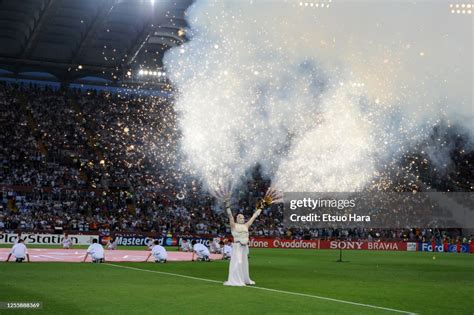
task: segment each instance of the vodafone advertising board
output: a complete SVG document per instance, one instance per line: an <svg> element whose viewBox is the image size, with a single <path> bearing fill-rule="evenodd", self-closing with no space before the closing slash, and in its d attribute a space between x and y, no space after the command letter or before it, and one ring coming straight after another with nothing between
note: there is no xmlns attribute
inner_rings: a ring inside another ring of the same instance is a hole
<svg viewBox="0 0 474 315"><path fill-rule="evenodd" d="M309 240L295 240L279 239L257 238L250 238L250 247L257 248L285 248L308 249L338 249L363 250L379 250L402 251L407 251L407 243L401 242L378 242L356 241L345 241Z"/></svg>
<svg viewBox="0 0 474 315"><path fill-rule="evenodd" d="M320 240L294 240L278 239L256 238L250 238L249 246L255 248L293 248L314 249L318 249Z"/></svg>

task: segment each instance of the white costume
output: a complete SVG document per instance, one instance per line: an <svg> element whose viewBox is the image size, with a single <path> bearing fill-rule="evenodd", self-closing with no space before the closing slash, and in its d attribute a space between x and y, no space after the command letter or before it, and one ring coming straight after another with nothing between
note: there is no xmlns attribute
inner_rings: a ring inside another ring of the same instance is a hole
<svg viewBox="0 0 474 315"><path fill-rule="evenodd" d="M209 249L204 245L200 243L196 243L193 247L193 251L197 254L198 258L201 259L209 258L210 254Z"/></svg>
<svg viewBox="0 0 474 315"><path fill-rule="evenodd" d="M153 248L154 244L154 240L150 238L147 238L146 243L149 250L151 250Z"/></svg>
<svg viewBox="0 0 474 315"><path fill-rule="evenodd" d="M72 241L69 237L65 237L62 242L63 248L66 249L70 249L72 246Z"/></svg>
<svg viewBox="0 0 474 315"><path fill-rule="evenodd" d="M12 248L10 252L16 259L23 259L25 258L27 253L28 253L26 246L22 243L16 243Z"/></svg>
<svg viewBox="0 0 474 315"><path fill-rule="evenodd" d="M249 272L248 257L249 249L248 251L249 236L248 227L254 220L260 214L261 210L257 210L249 221L244 224L238 223L234 223L231 230L234 241L232 245L232 254L229 266L229 272L228 281L224 282L224 285L233 286L242 286L255 284L255 282L250 279ZM232 216L229 208L228 210L229 216Z"/></svg>
<svg viewBox="0 0 474 315"><path fill-rule="evenodd" d="M151 252L155 260L155 262L159 262L166 261L167 259L167 252L165 248L163 246L159 245L154 245Z"/></svg>
<svg viewBox="0 0 474 315"><path fill-rule="evenodd" d="M210 245L210 252L213 253L221 253L221 249L222 251L220 244L219 245L220 239L218 238L214 238Z"/></svg>
<svg viewBox="0 0 474 315"><path fill-rule="evenodd" d="M110 250L116 250L117 248L117 243L116 241L111 239L107 244L107 249Z"/></svg>
<svg viewBox="0 0 474 315"><path fill-rule="evenodd" d="M192 251L192 246L190 242L188 241L182 240L181 245L181 251L186 252Z"/></svg>
<svg viewBox="0 0 474 315"><path fill-rule="evenodd" d="M104 251L103 246L97 243L93 243L88 247L87 252L90 256L91 255L93 263L94 262L100 260L104 258Z"/></svg>
<svg viewBox="0 0 474 315"><path fill-rule="evenodd" d="M227 259L232 257L232 248L229 244L225 244L223 248L224 259Z"/></svg>

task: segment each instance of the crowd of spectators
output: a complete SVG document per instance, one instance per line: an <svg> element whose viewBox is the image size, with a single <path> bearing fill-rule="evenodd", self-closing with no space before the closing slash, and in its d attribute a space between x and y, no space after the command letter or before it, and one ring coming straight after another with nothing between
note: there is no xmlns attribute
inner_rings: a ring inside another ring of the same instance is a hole
<svg viewBox="0 0 474 315"><path fill-rule="evenodd" d="M210 197L201 192L195 180L183 180L177 162L176 142L178 137L172 108L165 98L129 96L91 91L57 90L27 86L0 85L0 120L2 124L0 160L0 231L24 230L51 231L56 227L74 231L139 231L183 233L225 233L224 218L211 208L213 203ZM179 195L187 196L180 201Z"/></svg>
<svg viewBox="0 0 474 315"><path fill-rule="evenodd" d="M176 127L174 111L168 100L161 97L145 97L85 91L67 90L0 84L0 214L0 232L28 231L51 232L57 228L74 232L93 232L110 233L119 231L185 235L194 234L226 235L230 232L227 218L211 197L201 189L196 181L185 177L177 162L179 155L177 148L179 133ZM299 239L323 238L419 240L434 237L459 237L460 231L438 231L427 229L376 230L372 229L284 229L282 211L278 205L266 210L252 228L251 234L256 236L279 237ZM269 183L256 173L243 187L235 211L250 216L256 199L262 197Z"/></svg>

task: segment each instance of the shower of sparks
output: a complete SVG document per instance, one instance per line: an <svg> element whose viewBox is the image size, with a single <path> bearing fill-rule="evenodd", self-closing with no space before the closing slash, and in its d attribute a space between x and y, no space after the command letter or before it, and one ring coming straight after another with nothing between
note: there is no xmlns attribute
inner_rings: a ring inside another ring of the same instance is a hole
<svg viewBox="0 0 474 315"><path fill-rule="evenodd" d="M169 190L181 199L201 190L201 182L210 192L226 183L234 189L258 166L264 176L271 180L271 193L278 191L349 191L366 189L385 190L418 190L424 183L428 187L449 175L450 181L465 190L474 190L472 178L463 176L472 170L470 142L460 149L455 144L472 135L472 51L471 24L466 15L471 14L472 4L444 4L364 4L360 2L302 1L259 2L243 1L197 2L186 13L190 29L178 29L177 36L189 38L188 42L169 51L162 65L147 63L126 71L128 76L145 80L170 78L175 88L175 99L121 95L104 97L101 104L96 104L92 95L89 106L83 103L84 112L76 117L84 123L84 130L98 128L98 133L89 137L100 159L79 161L82 170L96 170L102 174L91 178L93 186L102 181L129 181L138 193L155 194L159 191ZM117 49L106 45L102 50L103 59L110 62L119 57ZM429 26L439 20L445 21L443 28ZM459 167L454 174L449 171L454 162ZM461 16L447 21L452 12ZM398 24L397 32L386 26ZM360 16L366 16L367 23L361 23ZM448 155L457 150L455 160ZM282 201L276 194L273 202ZM84 70L79 64L75 71Z"/></svg>
<svg viewBox="0 0 474 315"><path fill-rule="evenodd" d="M463 54L464 58L446 58L454 53L448 49L470 35L467 27L463 33L461 25L449 25L441 34L438 27L429 27L434 14L446 15L442 4L410 4L406 3L370 5L357 2L340 5L331 1L273 2L270 10L267 2L244 1L232 2L198 2L187 13L189 28L186 33L190 41L166 54L164 64L170 78L177 90L175 105L178 126L182 134L180 148L191 170L212 190L225 180L236 188L247 172L259 165L264 175L270 178L275 189L289 191L351 191L365 189L392 189L398 185L418 187L420 179L416 174L423 163L408 161L415 147L428 147L440 145L429 140L430 134L446 122L469 113L469 72L462 63L469 60L471 55L468 51ZM329 8L330 16L308 8ZM399 29L395 34L389 26L399 22ZM368 16L367 23L360 23L359 14ZM433 156L434 150L425 150L425 159ZM448 127L445 134L457 132ZM440 154L437 160L450 158ZM471 8L461 4L460 10ZM378 15L369 15L372 9Z"/></svg>

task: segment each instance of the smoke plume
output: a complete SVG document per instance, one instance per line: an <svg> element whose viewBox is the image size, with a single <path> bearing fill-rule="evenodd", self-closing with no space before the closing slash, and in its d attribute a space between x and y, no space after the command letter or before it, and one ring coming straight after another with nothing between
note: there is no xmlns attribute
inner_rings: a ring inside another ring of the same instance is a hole
<svg viewBox="0 0 474 315"><path fill-rule="evenodd" d="M278 189L289 191L352 191L362 189L378 176L379 166L397 158L413 143L425 139L433 128L442 122L461 125L472 135L474 126L472 96L472 15L452 14L449 5L443 1L412 2L408 1L389 2L331 1L322 2L276 1L240 1L197 1L187 10L188 42L169 51L163 59L167 72L177 91L175 107L182 135L181 148L192 169L211 190L228 180L237 185L245 172L259 164Z"/></svg>

